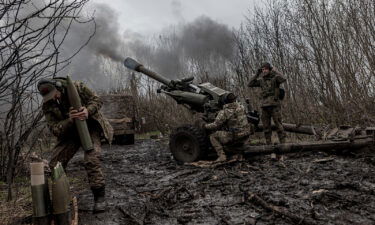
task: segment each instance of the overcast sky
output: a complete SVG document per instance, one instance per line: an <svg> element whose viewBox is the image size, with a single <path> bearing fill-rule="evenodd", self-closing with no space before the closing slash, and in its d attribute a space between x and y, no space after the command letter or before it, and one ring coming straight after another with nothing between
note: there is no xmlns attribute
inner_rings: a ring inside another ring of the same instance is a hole
<svg viewBox="0 0 375 225"><path fill-rule="evenodd" d="M244 19L244 16L248 14L249 10L253 8L254 4L262 0L93 0L94 3L101 3L109 5L117 12L121 29L121 31L130 30L145 35L157 34L162 29L168 26L184 22L189 22L200 16L205 15L218 22L226 24L230 27L238 27Z"/></svg>

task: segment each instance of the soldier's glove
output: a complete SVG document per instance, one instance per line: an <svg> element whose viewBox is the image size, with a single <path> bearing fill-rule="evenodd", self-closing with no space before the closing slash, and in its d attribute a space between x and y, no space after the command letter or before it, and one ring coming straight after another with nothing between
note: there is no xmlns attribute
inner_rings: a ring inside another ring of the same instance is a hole
<svg viewBox="0 0 375 225"><path fill-rule="evenodd" d="M262 72L262 68L259 68L257 71L256 75L259 76Z"/></svg>

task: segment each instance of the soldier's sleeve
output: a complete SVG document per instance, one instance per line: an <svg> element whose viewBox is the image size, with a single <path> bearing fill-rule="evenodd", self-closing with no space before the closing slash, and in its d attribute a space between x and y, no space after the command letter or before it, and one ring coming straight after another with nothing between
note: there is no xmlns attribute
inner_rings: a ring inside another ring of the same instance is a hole
<svg viewBox="0 0 375 225"><path fill-rule="evenodd" d="M250 80L248 84L248 87L260 87L260 83L257 75L254 75Z"/></svg>
<svg viewBox="0 0 375 225"><path fill-rule="evenodd" d="M52 133L54 135L57 137L61 137L65 135L69 128L74 124L73 121L68 118L64 120L57 120L52 110L48 109L45 107L43 107L43 111L47 124L48 127Z"/></svg>
<svg viewBox="0 0 375 225"><path fill-rule="evenodd" d="M275 70L276 76L276 80L278 84L280 84L286 81L286 79L280 72L276 71Z"/></svg>
<svg viewBox="0 0 375 225"><path fill-rule="evenodd" d="M226 121L225 111L223 110L221 110L216 117L214 122L210 123L205 125L205 128L209 130L216 130L220 128Z"/></svg>
<svg viewBox="0 0 375 225"><path fill-rule="evenodd" d="M87 108L89 115L89 116L94 114L98 112L102 106L102 104L103 104L98 95L97 95L89 88L87 86L80 82L78 85L79 85L79 94L84 98L88 100L84 106Z"/></svg>

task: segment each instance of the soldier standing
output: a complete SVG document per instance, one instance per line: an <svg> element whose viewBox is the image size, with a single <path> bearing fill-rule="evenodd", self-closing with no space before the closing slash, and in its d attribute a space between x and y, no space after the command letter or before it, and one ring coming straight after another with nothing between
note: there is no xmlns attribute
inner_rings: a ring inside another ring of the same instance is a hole
<svg viewBox="0 0 375 225"><path fill-rule="evenodd" d="M81 82L74 82L81 100L82 106L81 110L73 110L69 102L67 94L67 84L65 78L56 78L52 79L43 79L38 82L38 91L43 97L43 104L42 109L48 126L51 132L58 138L58 144L54 147L53 154L49 163L50 168L54 168L58 162L61 162L65 170L70 160L80 148L81 144L78 133L74 124L74 119L87 120L87 124L89 129L94 148L93 150L84 152L84 166L87 172L88 178L95 202L94 207L94 213L102 212L106 210L105 191L105 181L99 157L101 152L101 135L103 134L106 139L109 143L112 141L113 131L111 126L98 110L102 107L102 103L98 96Z"/></svg>
<svg viewBox="0 0 375 225"><path fill-rule="evenodd" d="M261 107L262 109L261 120L262 120L265 138L268 145L272 144L272 137L271 118L273 118L274 123L277 129L278 138L280 143L285 143L286 136L282 125L281 106L281 101L280 97L281 93L280 84L286 81L282 74L273 69L270 63L264 63L255 76L249 81L248 87L261 87L261 99L262 103Z"/></svg>
<svg viewBox="0 0 375 225"><path fill-rule="evenodd" d="M218 157L214 163L222 162L227 160L227 157L224 151L223 146L229 143L243 143L247 141L250 134L250 126L247 120L245 109L242 105L236 102L236 97L233 93L229 93L226 97L225 103L222 110L219 111L217 116L214 122L203 125L206 130L216 131L209 136L212 145L217 153Z"/></svg>

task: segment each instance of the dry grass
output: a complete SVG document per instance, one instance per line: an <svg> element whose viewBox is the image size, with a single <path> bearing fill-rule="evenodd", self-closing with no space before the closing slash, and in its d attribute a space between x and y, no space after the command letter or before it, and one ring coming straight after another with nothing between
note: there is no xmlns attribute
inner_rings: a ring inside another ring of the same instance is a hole
<svg viewBox="0 0 375 225"><path fill-rule="evenodd" d="M7 195L7 187L4 183L0 185L0 225L15 224L20 224L16 221L19 221L27 217L32 215L31 193L28 179L24 178L18 178L13 187L13 193L14 199L8 202L6 201Z"/></svg>

